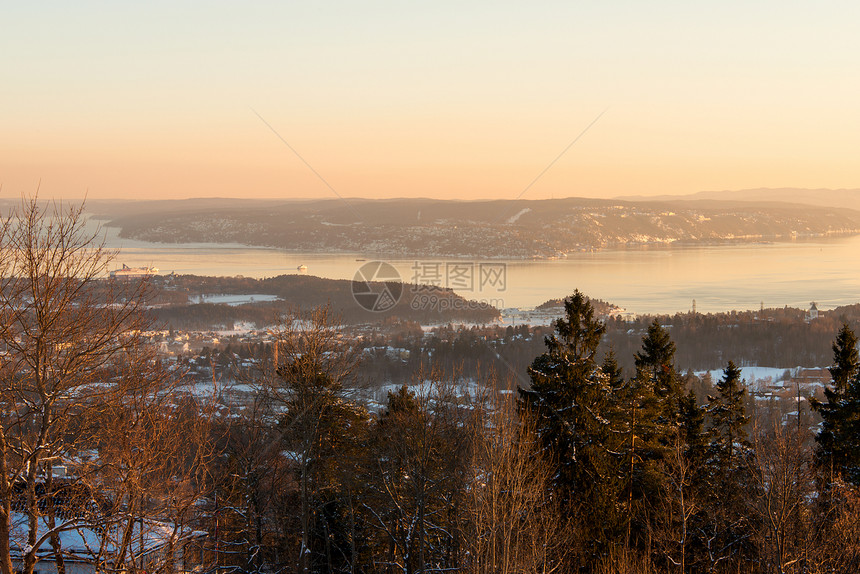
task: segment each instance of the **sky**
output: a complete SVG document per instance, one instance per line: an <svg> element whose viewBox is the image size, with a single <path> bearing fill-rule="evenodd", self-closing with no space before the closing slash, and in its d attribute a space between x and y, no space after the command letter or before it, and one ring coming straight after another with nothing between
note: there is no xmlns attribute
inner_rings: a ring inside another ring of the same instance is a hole
<svg viewBox="0 0 860 574"><path fill-rule="evenodd" d="M422 1L138 2L5 2L0 24L0 198L38 193L49 198L131 198L243 197L252 198L417 197L496 199L672 194L765 187L860 188L857 153L860 148L860 3L725 0L717 2L607 0L603 2Z"/></svg>

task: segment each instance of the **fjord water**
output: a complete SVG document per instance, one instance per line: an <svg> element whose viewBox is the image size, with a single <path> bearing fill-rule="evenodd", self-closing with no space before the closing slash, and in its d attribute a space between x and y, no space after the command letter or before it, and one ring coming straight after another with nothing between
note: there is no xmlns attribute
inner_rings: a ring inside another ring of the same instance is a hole
<svg viewBox="0 0 860 574"><path fill-rule="evenodd" d="M379 259L393 264L404 282L430 282L427 269L436 269L444 286L446 268L473 266L473 286L454 290L469 299L485 300L498 307L532 307L552 298L564 297L577 288L586 294L618 305L633 313L670 313L688 311L695 299L699 313L770 307L808 307L813 300L823 309L860 302L860 236L798 241L707 246L655 247L605 250L570 254L567 258L547 261L497 260L442 258L390 258L382 254L319 254L234 245L202 244L162 244L119 239L115 229L107 229L107 245L120 250L116 265L157 266L161 273L262 277L299 273L298 266L307 266L306 274L335 279L352 279L363 264ZM504 263L504 279L492 285L480 286L480 265L493 266Z"/></svg>

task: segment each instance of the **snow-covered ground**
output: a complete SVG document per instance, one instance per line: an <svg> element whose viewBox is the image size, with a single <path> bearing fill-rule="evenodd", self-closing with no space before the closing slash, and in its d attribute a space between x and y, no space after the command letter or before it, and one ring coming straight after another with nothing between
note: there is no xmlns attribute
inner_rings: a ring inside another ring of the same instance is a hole
<svg viewBox="0 0 860 574"><path fill-rule="evenodd" d="M233 328L234 329L225 329L217 330L218 335L222 337L239 335L237 336L247 335L252 332L263 330L253 322L235 322Z"/></svg>
<svg viewBox="0 0 860 574"><path fill-rule="evenodd" d="M514 326L526 324L532 326L545 326L549 325L564 314L564 310L557 308L545 309L541 310L513 308L510 308L501 310L501 316L499 322L503 325L512 325Z"/></svg>
<svg viewBox="0 0 860 574"><path fill-rule="evenodd" d="M792 387L795 381L799 381L802 386L821 386L820 382L811 380L803 375L819 370L805 367L786 368L782 367L750 366L740 367L742 373L741 377L747 388L754 392L764 391L768 387ZM709 371L699 371L694 374L701 377L709 373L714 384L723 378L723 368Z"/></svg>
<svg viewBox="0 0 860 574"><path fill-rule="evenodd" d="M243 294L241 295L205 295L189 297L189 302L193 304L205 303L222 304L226 304L230 306L235 306L257 302L270 302L279 300L279 296L267 294Z"/></svg>
<svg viewBox="0 0 860 574"><path fill-rule="evenodd" d="M742 378L748 382L769 379L773 382L782 381L786 378L784 376L787 371L790 375L796 369L791 369L771 367L748 366L746 367L740 367L742 374ZM708 371L699 371L695 373L699 376L702 376L708 372L715 383L723 377L723 369L717 369Z"/></svg>
<svg viewBox="0 0 860 574"><path fill-rule="evenodd" d="M532 208L524 208L516 214L509 218L508 217L507 223L512 224L510 223L515 223L519 218L525 214L530 212Z"/></svg>

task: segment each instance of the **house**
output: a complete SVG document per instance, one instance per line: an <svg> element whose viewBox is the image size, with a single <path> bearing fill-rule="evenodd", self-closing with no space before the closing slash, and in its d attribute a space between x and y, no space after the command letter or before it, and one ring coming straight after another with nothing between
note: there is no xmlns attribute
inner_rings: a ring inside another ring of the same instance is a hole
<svg viewBox="0 0 860 574"><path fill-rule="evenodd" d="M819 316L819 311L816 302L812 301L810 308L807 313L807 321L816 320Z"/></svg>

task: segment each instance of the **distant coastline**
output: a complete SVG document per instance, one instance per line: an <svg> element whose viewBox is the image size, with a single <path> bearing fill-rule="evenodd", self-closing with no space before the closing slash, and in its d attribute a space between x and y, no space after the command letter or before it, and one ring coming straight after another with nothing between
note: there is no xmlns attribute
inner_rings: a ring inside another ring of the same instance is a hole
<svg viewBox="0 0 860 574"><path fill-rule="evenodd" d="M648 247L724 245L840 237L860 234L860 210L783 203L719 202L714 200L665 202L625 201L570 198L561 200L490 202L466 202L431 200L361 200L357 208L336 200L266 204L265 209L254 204L216 205L192 201L184 202L179 210L171 210L169 202L162 202L144 212L131 211L126 204L113 210L103 206L92 218L113 229L122 240L191 245L215 244L250 246L283 250L287 252L358 254L359 258L383 253L386 257L465 257L504 260L546 260L563 258L571 254L601 250Z"/></svg>

